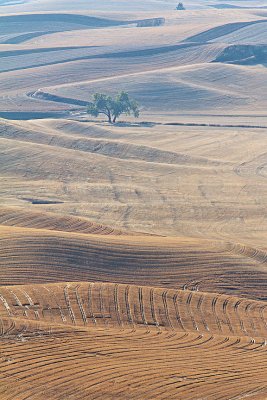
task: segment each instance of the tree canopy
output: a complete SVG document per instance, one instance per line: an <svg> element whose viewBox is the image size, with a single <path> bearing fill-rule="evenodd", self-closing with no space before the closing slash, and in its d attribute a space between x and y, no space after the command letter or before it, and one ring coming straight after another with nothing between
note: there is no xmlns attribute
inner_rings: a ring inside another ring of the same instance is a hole
<svg viewBox="0 0 267 400"><path fill-rule="evenodd" d="M138 103L134 100L130 99L129 94L123 91L112 97L105 94L99 93L95 93L93 97L93 102L89 105L87 110L88 114L97 117L101 114L103 114L107 116L109 123L115 123L117 119L123 114L130 115L132 114L135 118L139 117L140 112Z"/></svg>
<svg viewBox="0 0 267 400"><path fill-rule="evenodd" d="M185 10L185 8L182 2L179 2L176 8L176 10Z"/></svg>

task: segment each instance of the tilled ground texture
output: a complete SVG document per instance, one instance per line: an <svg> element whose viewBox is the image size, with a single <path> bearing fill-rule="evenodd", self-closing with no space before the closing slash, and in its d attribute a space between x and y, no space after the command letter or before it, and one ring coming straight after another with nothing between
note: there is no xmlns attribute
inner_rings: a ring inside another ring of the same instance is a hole
<svg viewBox="0 0 267 400"><path fill-rule="evenodd" d="M196 292L159 289L141 286L98 283L67 283L42 285L2 287L0 291L1 305L1 347L2 399L59 399L64 392L64 398L73 399L101 398L144 399L164 398L185 399L199 398L199 392L208 399L227 399L242 395L252 399L264 399L266 394L266 337L267 310L265 302L245 300L237 297Z"/></svg>

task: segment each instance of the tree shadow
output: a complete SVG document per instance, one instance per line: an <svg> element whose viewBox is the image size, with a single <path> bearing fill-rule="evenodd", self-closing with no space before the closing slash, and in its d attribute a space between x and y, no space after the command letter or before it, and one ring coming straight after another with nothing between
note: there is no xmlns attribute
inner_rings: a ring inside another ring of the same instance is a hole
<svg viewBox="0 0 267 400"><path fill-rule="evenodd" d="M119 127L154 127L155 125L159 125L160 123L153 122L149 121L131 122L127 121L118 121L115 123L110 123L104 119L94 119L88 118L87 119L85 115L76 116L72 115L69 119L74 120L76 120L82 123L93 123L97 125L99 125L107 127L114 127L112 126Z"/></svg>
<svg viewBox="0 0 267 400"><path fill-rule="evenodd" d="M118 127L155 127L153 126L158 125L154 122L145 121L139 122L132 122L120 121L112 125Z"/></svg>

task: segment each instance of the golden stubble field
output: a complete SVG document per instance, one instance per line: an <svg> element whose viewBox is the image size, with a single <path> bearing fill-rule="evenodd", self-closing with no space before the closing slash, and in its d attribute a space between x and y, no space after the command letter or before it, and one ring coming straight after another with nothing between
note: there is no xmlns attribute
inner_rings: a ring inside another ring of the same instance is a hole
<svg viewBox="0 0 267 400"><path fill-rule="evenodd" d="M267 13L263 8L242 8L241 1L232 3L241 9L216 8L190 1L186 13L175 12L173 1L97 2L69 2L38 0L0 6L0 118L0 139L0 400L90 400L94 399L151 400L266 400L267 394L267 214L267 152L266 80ZM84 106L95 91L111 93L126 89L141 105L141 117L137 121L127 117L121 123L111 126L101 119L93 120L85 114ZM258 0L256 7L264 5Z"/></svg>

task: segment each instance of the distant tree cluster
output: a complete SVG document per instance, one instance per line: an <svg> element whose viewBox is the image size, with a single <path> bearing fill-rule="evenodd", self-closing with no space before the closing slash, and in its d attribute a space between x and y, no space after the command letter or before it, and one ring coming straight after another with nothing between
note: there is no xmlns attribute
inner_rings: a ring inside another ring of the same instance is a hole
<svg viewBox="0 0 267 400"><path fill-rule="evenodd" d="M176 5L176 10L185 10L185 8L182 2L179 2L177 6Z"/></svg>
<svg viewBox="0 0 267 400"><path fill-rule="evenodd" d="M118 93L114 98L105 94L99 93L94 94L93 101L88 107L87 111L89 115L96 117L103 113L108 119L108 123L115 123L119 117L123 114L129 115L133 114L134 118L138 118L140 113L139 107L137 102L129 98L129 94L123 91Z"/></svg>

